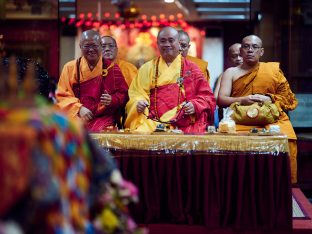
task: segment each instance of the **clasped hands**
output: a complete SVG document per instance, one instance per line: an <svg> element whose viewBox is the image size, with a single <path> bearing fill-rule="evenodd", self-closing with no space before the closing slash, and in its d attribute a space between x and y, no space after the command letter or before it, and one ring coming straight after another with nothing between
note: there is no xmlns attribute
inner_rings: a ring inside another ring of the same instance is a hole
<svg viewBox="0 0 312 234"><path fill-rule="evenodd" d="M191 115L195 113L195 109L193 103L188 101L184 102L181 105L184 110L184 113L187 115ZM138 101L136 108L137 108L137 112L139 113L143 113L145 109L145 108L149 106L149 103L145 100L142 100Z"/></svg>
<svg viewBox="0 0 312 234"><path fill-rule="evenodd" d="M109 94L108 93L105 89L104 92L101 96L100 99L100 103L106 106L110 105L112 100L112 96Z"/></svg>
<svg viewBox="0 0 312 234"><path fill-rule="evenodd" d="M91 121L94 117L93 113L87 108L83 106L82 105L79 111L79 115L81 119L85 122L87 122ZM106 106L110 105L112 100L112 98L110 94L105 90L103 94L101 95L100 99L100 103Z"/></svg>
<svg viewBox="0 0 312 234"><path fill-rule="evenodd" d="M243 97L241 101L240 100L240 104L245 105L250 105L256 102L272 102L271 98L269 97L271 96L268 96L260 94L252 94L254 95L250 95Z"/></svg>

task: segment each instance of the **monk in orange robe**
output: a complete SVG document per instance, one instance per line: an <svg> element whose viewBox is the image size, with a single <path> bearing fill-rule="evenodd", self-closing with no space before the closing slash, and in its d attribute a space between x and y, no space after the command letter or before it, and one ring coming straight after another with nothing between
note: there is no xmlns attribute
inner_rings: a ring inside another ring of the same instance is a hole
<svg viewBox="0 0 312 234"><path fill-rule="evenodd" d="M190 46L190 38L188 34L185 31L181 30L180 30L178 31L179 35L179 41L181 48L181 52L182 56L196 64L204 75L208 82L209 84L210 80L210 76L208 68L208 62L203 60L199 58L188 55L188 53Z"/></svg>
<svg viewBox="0 0 312 234"><path fill-rule="evenodd" d="M235 67L241 65L243 62L243 60L241 56L240 57L240 52L241 44L239 43L233 43L228 49L228 53L227 57L228 63L228 67ZM215 83L214 91L214 95L217 100L218 96L221 80L223 73L223 71L219 76Z"/></svg>
<svg viewBox="0 0 312 234"><path fill-rule="evenodd" d="M107 59L112 61L118 65L129 87L132 81L137 75L138 70L137 69L133 64L121 59L117 58L118 50L117 42L116 41L113 37L109 36L103 36L101 37L102 49L102 55L104 59Z"/></svg>
<svg viewBox="0 0 312 234"><path fill-rule="evenodd" d="M128 85L118 65L107 59L102 59L101 52L102 52L100 35L96 32L92 30L83 31L80 41L80 46L83 56L77 60L73 60L65 64L59 80L56 93L57 103L56 105L67 112L72 117L80 117L86 124L87 130L94 132L100 131L108 127L115 126L120 119L119 109L123 109L128 99L128 93L127 95Z"/></svg>
<svg viewBox="0 0 312 234"><path fill-rule="evenodd" d="M204 133L208 124L213 124L213 113L215 106L215 102L212 91L207 81L202 73L196 65L190 61L183 58L180 54L179 36L177 30L171 27L165 27L158 33L157 42L161 56L146 63L139 69L138 75L129 88L129 101L126 106L127 117L125 125L133 131L144 132L153 132L156 128L157 124L162 123L181 130L186 133Z"/></svg>
<svg viewBox="0 0 312 234"><path fill-rule="evenodd" d="M279 109L280 115L278 120L275 124L280 125L281 132L287 135L289 140L291 172L291 179L292 183L297 183L297 152L296 135L286 112L287 111L295 109L298 103L293 92L292 92L286 79L279 67L279 63L272 62L268 63L259 62L260 57L264 54L264 50L262 47L262 42L260 38L254 35L251 35L243 38L240 53L243 58L243 64L236 67L229 68L223 73L218 99L218 104L221 106L226 107L230 105L234 102L238 102L243 105L249 105L256 102L263 102L267 101L275 103ZM261 126L252 126L236 125L237 131L248 131L252 128L259 127L268 129L271 125Z"/></svg>

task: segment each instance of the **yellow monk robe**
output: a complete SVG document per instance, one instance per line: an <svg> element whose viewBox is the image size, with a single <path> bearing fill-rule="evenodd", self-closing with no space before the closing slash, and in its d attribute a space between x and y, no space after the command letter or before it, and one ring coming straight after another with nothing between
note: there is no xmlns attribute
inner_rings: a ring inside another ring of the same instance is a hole
<svg viewBox="0 0 312 234"><path fill-rule="evenodd" d="M206 78L209 84L210 80L210 76L208 68L208 62L203 60L196 57L191 56L187 55L186 58L187 59L195 63L200 69Z"/></svg>
<svg viewBox="0 0 312 234"><path fill-rule="evenodd" d="M77 83L77 79L76 60L72 60L64 65L58 84L56 92L57 106L68 113L70 117L75 117L77 116L82 105L79 100L75 95L73 89L73 85ZM89 80L102 74L102 59L100 58L95 68L91 71L85 58L83 56L80 63L80 82L82 83Z"/></svg>
<svg viewBox="0 0 312 234"><path fill-rule="evenodd" d="M131 63L128 62L124 60L118 59L116 59L115 62L119 67L128 85L129 88L132 81L137 75L138 71L136 67Z"/></svg>
<svg viewBox="0 0 312 234"><path fill-rule="evenodd" d="M169 106L169 99L173 101L173 95L177 96L177 93L174 89L178 79L181 75L181 63L183 63L183 70L182 75L184 78L184 84L182 88L183 96L193 103L195 110L194 118L195 122L193 126L184 126L180 128L186 132L203 132L208 124L212 124L213 118L213 111L215 108L215 101L211 90L207 81L197 66L193 63L184 59L180 55L168 66L164 60L160 57L159 61L158 70L157 87L159 87L159 94L157 97L157 106L161 121L169 121L177 115L177 105L175 105L172 109L160 108L163 106ZM129 88L129 101L126 106L127 118L125 124L126 127L133 131L144 132L153 132L157 126L158 122L149 119L141 113L139 114L136 109L137 102L141 100L146 100L150 105L151 114L154 110L155 102L153 96L150 101L151 90L155 90L155 79L157 59L154 59L144 64L139 70L138 75ZM162 87L169 87L170 90L162 96L160 94ZM146 116L150 114L146 107L145 112ZM174 105L177 104L179 100L174 100ZM180 105L183 101L181 99Z"/></svg>
<svg viewBox="0 0 312 234"><path fill-rule="evenodd" d="M286 79L279 67L279 63L272 62L268 63L263 63L261 62L258 67L249 73L239 78L233 82L231 97L239 97L254 94L261 94L270 96L273 102L278 106L280 114L279 120L275 124L279 125L282 133L287 134L289 141L290 153L291 175L292 184L293 183L297 182L297 149L296 140L297 138L288 116L285 112L286 111L294 110L298 103L293 92L292 92ZM255 127L268 129L270 125L262 126L254 126L236 125L237 131L249 131L250 129Z"/></svg>

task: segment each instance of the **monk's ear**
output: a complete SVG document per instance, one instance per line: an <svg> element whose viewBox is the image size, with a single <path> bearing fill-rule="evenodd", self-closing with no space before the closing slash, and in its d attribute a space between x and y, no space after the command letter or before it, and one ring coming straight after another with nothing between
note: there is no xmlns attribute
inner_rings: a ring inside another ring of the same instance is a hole
<svg viewBox="0 0 312 234"><path fill-rule="evenodd" d="M264 48L261 48L260 55L261 56L263 56L264 52Z"/></svg>

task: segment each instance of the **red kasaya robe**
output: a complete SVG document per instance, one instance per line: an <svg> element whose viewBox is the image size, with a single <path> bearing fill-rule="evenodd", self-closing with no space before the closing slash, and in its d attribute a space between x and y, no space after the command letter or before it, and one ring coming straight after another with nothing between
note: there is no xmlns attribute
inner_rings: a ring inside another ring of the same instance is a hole
<svg viewBox="0 0 312 234"><path fill-rule="evenodd" d="M77 71L70 73L75 74L73 79L63 74L63 73L71 69L74 69L78 66L72 66L70 63L65 65L60 79L56 96L58 100L57 105L68 112L74 117L78 115L81 104L93 112L94 118L85 125L89 131L96 132L103 130L110 126L115 126L116 122L120 120L120 110L123 110L128 100L128 86L117 64L113 64L110 67L110 62L106 61L107 64L103 67L109 67L107 76L102 76L102 61L100 60L94 69L98 72L88 71L84 71L89 69L86 65L86 61L83 57L79 66L80 78L80 86L77 82ZM111 104L107 106L100 104L100 98L103 93L107 93L111 95L112 99ZM68 79L69 81L65 80L63 79Z"/></svg>
<svg viewBox="0 0 312 234"><path fill-rule="evenodd" d="M132 83L129 89L129 99L126 109L128 115L125 125L133 131L144 132L150 132L154 131L159 121L167 122L175 128L176 127L186 133L201 133L205 132L208 125L213 124L213 114L215 107L215 100L209 84L196 64L188 60L184 59L179 55L169 67L161 57L158 68L159 70L159 76L157 82L157 86L155 89L155 70L157 58L143 65L140 69L137 78ZM139 100L145 100L150 104L146 111L149 118L142 114L137 113L136 109L136 105ZM194 106L196 113L190 116L184 114L184 110L182 106L186 102L191 102ZM183 80L181 88L179 88L178 79L181 74L181 61L183 64L182 74Z"/></svg>

